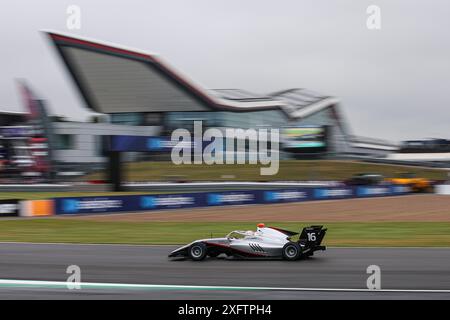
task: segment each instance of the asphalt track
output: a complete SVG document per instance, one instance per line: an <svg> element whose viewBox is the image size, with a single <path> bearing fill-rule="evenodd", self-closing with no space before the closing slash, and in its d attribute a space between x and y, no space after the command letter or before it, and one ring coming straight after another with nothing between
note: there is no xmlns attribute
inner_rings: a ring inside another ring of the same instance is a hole
<svg viewBox="0 0 450 320"><path fill-rule="evenodd" d="M141 289L131 288L82 288L78 290L59 288L29 286L25 287L7 287L0 282L0 299L450 299L450 248L330 248L325 252L320 252L313 258L296 262L274 261L249 261L218 259L208 259L202 262L194 262L186 260L170 261L166 256L173 246L91 245L29 244L0 243L0 279L20 280L65 281L69 275L65 272L69 265L78 265L81 269L81 282L137 284L215 286L211 288L158 287ZM341 290L334 291L330 289L367 289L366 282L368 275L365 271L369 265L378 265L381 269L381 289L399 289L407 291L351 291ZM230 289L223 286L279 288L264 290ZM407 290L449 290L448 292L413 292ZM312 288L329 290L289 290L289 288Z"/></svg>

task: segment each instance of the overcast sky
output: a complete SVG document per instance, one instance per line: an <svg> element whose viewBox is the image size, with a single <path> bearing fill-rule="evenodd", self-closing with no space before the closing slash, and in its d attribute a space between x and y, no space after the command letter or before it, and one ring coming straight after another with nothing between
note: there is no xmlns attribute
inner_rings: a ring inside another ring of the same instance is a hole
<svg viewBox="0 0 450 320"><path fill-rule="evenodd" d="M53 48L39 30L48 29L97 39L158 53L182 73L207 88L239 88L261 93L296 87L306 88L341 98L341 109L354 134L397 141L406 139L432 137L450 137L450 0L375 0L371 1L359 0L274 0L270 1L254 0L131 0L123 1L101 0L75 0L71 1L51 0L2 0L0 8L0 110L24 110L14 79L25 78L39 96L48 101L52 112L80 121L89 114L72 81ZM81 9L81 30L68 30L66 25L67 15L66 10L69 5L78 5ZM381 30L369 30L366 25L368 6L374 4L381 8Z"/></svg>

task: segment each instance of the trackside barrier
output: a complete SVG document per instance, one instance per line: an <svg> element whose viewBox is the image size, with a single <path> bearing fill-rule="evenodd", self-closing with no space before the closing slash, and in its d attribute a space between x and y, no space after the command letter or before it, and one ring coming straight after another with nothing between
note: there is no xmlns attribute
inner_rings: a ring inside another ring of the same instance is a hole
<svg viewBox="0 0 450 320"><path fill-rule="evenodd" d="M7 200L0 200L0 217L14 217L19 215L19 200L17 199L9 199Z"/></svg>
<svg viewBox="0 0 450 320"><path fill-rule="evenodd" d="M55 214L80 214L141 211L201 207L234 205L267 204L321 200L325 200L376 197L403 195L412 192L408 186L398 185L384 185L380 186L312 188L295 188L271 190L250 190L215 192L182 193L178 194L160 194L117 196L54 198Z"/></svg>
<svg viewBox="0 0 450 320"><path fill-rule="evenodd" d="M435 186L435 193L437 194L446 195L450 195L450 184L443 184Z"/></svg>
<svg viewBox="0 0 450 320"><path fill-rule="evenodd" d="M50 200L33 200L21 201L20 204L19 215L23 217L34 217L51 216L55 214L54 205L55 201L52 199Z"/></svg>

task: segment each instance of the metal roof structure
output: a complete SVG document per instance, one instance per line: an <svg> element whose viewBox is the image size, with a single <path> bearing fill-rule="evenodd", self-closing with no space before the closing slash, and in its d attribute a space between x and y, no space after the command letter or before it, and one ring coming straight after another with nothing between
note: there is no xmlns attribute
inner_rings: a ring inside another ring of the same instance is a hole
<svg viewBox="0 0 450 320"><path fill-rule="evenodd" d="M324 96L305 89L293 89L266 95L257 95L244 90L230 89L206 90L178 72L171 67L157 55L108 43L66 35L54 32L46 32L58 52L87 105L92 111L104 113L147 112L193 111L212 110L240 112L281 109L290 118L301 118L338 103L336 98Z"/></svg>
<svg viewBox="0 0 450 320"><path fill-rule="evenodd" d="M0 114L13 115L22 116L23 114L23 116L27 114L26 112L20 111L14 111L0 110Z"/></svg>
<svg viewBox="0 0 450 320"><path fill-rule="evenodd" d="M320 94L307 89L297 88L299 89L291 89L270 94L272 98L285 102L283 109L288 115L291 118L303 118L320 111L328 107L333 106L339 103L339 100L337 98Z"/></svg>
<svg viewBox="0 0 450 320"><path fill-rule="evenodd" d="M213 89L207 91L217 97L222 99L238 101L244 102L249 101L276 101L276 99L266 95L261 95L255 94L245 90L239 89Z"/></svg>

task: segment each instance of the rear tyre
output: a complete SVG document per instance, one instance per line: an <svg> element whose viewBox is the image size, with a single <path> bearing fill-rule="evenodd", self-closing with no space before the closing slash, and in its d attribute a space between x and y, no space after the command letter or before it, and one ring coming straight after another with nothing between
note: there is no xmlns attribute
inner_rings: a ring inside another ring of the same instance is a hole
<svg viewBox="0 0 450 320"><path fill-rule="evenodd" d="M200 261L204 259L206 257L207 253L207 249L205 244L200 242L201 243L195 243L190 246L188 252L189 257L193 260L196 261Z"/></svg>
<svg viewBox="0 0 450 320"><path fill-rule="evenodd" d="M301 248L299 244L294 242L288 242L283 246L282 253L283 259L290 261L294 261L300 258L301 254Z"/></svg>

